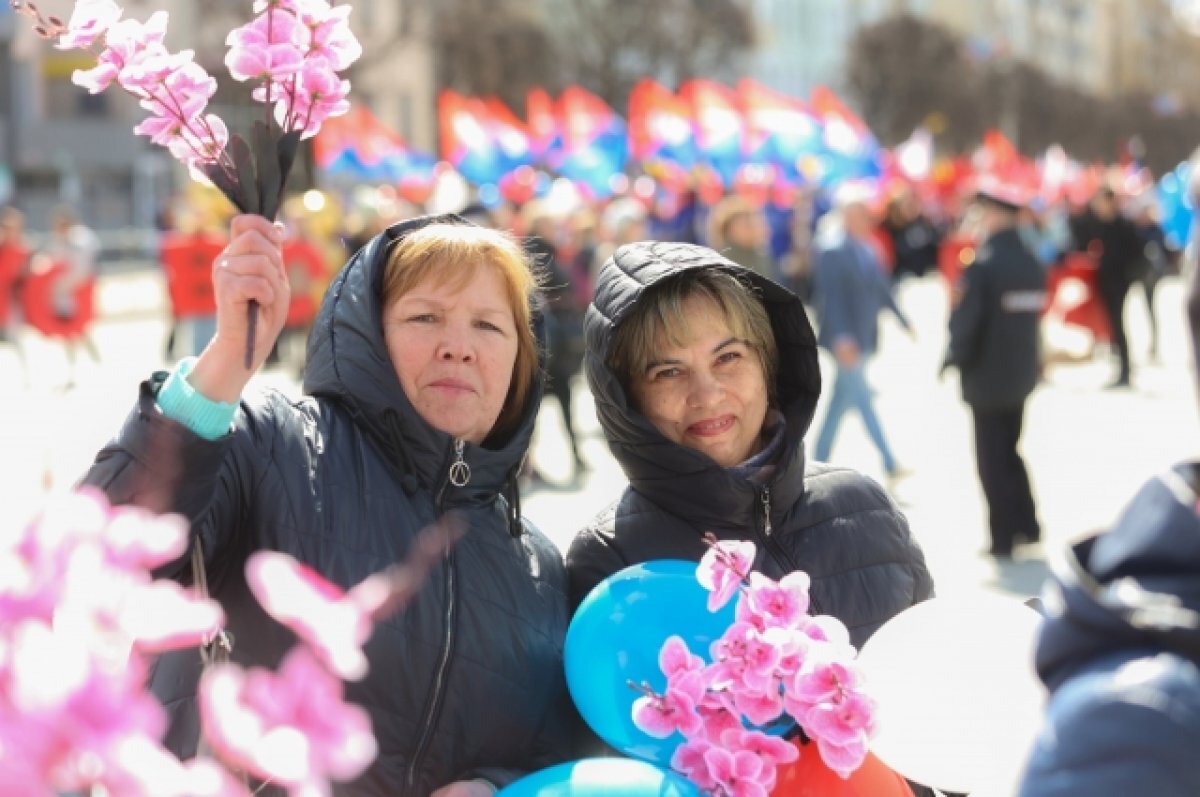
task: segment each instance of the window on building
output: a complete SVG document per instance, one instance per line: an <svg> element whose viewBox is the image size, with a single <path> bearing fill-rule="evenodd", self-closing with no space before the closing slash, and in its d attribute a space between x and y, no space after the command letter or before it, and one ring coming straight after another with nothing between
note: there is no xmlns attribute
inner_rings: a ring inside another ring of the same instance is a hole
<svg viewBox="0 0 1200 797"><path fill-rule="evenodd" d="M45 94L45 106L47 118L61 120L81 118L103 119L111 115L110 101L107 93L91 94L84 89L75 85L68 80L53 79L46 81L44 88Z"/></svg>

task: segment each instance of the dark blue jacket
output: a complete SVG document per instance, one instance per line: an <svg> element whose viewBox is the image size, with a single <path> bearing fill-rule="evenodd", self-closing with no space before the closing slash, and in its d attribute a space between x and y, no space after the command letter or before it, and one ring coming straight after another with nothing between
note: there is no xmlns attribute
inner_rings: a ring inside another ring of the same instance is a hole
<svg viewBox="0 0 1200 797"><path fill-rule="evenodd" d="M994 233L980 248L975 263L964 270L958 289L961 295L950 317L947 364L959 367L964 401L977 410L1011 410L1021 406L1036 386L1040 373L1040 327L1041 311L1046 299L1046 278L1042 266L1024 244L1015 227Z"/></svg>
<svg viewBox="0 0 1200 797"><path fill-rule="evenodd" d="M464 534L432 568L403 611L379 623L364 649L372 667L364 680L347 685L346 698L368 710L379 747L379 757L357 782L335 786L337 797L424 797L450 781L483 777L499 785L568 758L566 728L571 718L560 654L568 621L564 564L553 544L521 519L513 486L532 434L543 391L540 378L532 388L519 427L508 440L463 447L470 476L461 488L449 482L456 441L423 421L405 395L389 359L381 322L381 288L388 255L399 238L431 222L466 223L454 216L413 219L391 226L356 253L330 286L309 339L303 399L294 402L274 391L247 390L230 433L215 441L203 440L159 411L154 400L164 375L143 384L138 405L114 440L101 451L84 481L105 490L114 503L149 503L159 498L191 521L192 534L202 539L212 597L222 604L234 639L233 660L244 666L275 666L295 638L261 611L248 586L243 567L249 552L265 548L290 554L345 590L408 556L425 528L450 511L462 518ZM201 661L195 648L164 653L151 674L151 689L169 711L166 747L185 759L195 753L199 731L196 690ZM160 576L189 578L188 555L160 572Z"/></svg>
<svg viewBox="0 0 1200 797"><path fill-rule="evenodd" d="M874 353L877 346L879 312L885 307L891 310L907 329L910 324L896 303L891 291L891 285L870 245L846 236L836 245L820 250L816 258L814 281L814 298L818 324L818 345L831 351L837 341L844 338L853 340L863 355Z"/></svg>
<svg viewBox="0 0 1200 797"><path fill-rule="evenodd" d="M1181 466L1151 481L1141 490L1113 530L1076 545L1056 567L1046 595L1048 618L1043 628L1037 650L1037 670L1051 692L1044 725L1025 774L1019 797L1126 797L1137 794L1158 797L1193 797L1200 794L1200 516L1197 511L1200 462Z"/></svg>

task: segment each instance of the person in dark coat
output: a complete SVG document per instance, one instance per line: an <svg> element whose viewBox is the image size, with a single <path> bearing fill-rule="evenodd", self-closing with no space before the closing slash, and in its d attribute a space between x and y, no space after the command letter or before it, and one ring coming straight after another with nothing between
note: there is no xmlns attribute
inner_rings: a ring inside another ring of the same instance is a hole
<svg viewBox="0 0 1200 797"><path fill-rule="evenodd" d="M247 385L283 324L289 302L276 229L258 216L235 217L232 239L213 269L219 309L217 335L199 358L142 383L138 404L115 439L102 450L85 481L103 488L115 503L141 502L156 494L191 521L193 540L202 540L212 596L223 605L234 640L233 659L243 665L274 666L294 640L258 608L247 587L242 564L256 548L285 551L344 589L409 556L422 530L452 512L464 531L402 611L378 625L365 648L371 669L363 681L347 685L347 698L369 711L380 753L359 781L335 787L335 794L362 797L472 797L488 795L524 773L564 760L571 714L560 657L568 618L565 573L556 547L520 517L515 484L542 396L534 276L518 242L450 215L412 220L389 227L353 256L327 291L309 342L302 400ZM164 655L154 670L151 687L171 715L167 747L186 758L196 750L198 654L189 649ZM253 369L243 367L247 301L261 303ZM187 579L187 555L161 574Z"/></svg>
<svg viewBox="0 0 1200 797"><path fill-rule="evenodd" d="M1116 388L1130 387L1131 382L1131 362L1124 322L1124 304L1130 288L1135 280L1142 262L1145 244L1135 225L1120 212L1115 191L1107 185L1097 191L1082 214L1071 221L1072 246L1075 250L1092 253L1098 257L1097 288L1108 319L1119 362L1118 377L1107 387Z"/></svg>
<svg viewBox="0 0 1200 797"><path fill-rule="evenodd" d="M1050 692L1043 723L1024 773L1018 797L1122 797L1133 794L1160 797L1189 797L1200 793L1200 769L1195 758L1200 747L1200 461L1182 463L1146 483L1112 529L1074 544L1056 559L1042 599L1048 616L1040 632L1036 652L1037 671ZM1196 370L1200 374L1200 270L1194 271L1187 305Z"/></svg>
<svg viewBox="0 0 1200 797"><path fill-rule="evenodd" d="M1053 564L1052 579L1043 600L1049 615L1041 631L1036 654L1036 669L1050 692L1043 726L1024 774L1020 797L1121 797L1144 794L1159 797L1191 797L1200 793L1200 767L1195 763L1200 744L1200 514L1200 462L1177 466L1144 486L1112 530L1072 546Z"/></svg>
<svg viewBox="0 0 1200 797"><path fill-rule="evenodd" d="M1027 471L1019 449L1026 400L1040 379L1040 314L1046 300L1045 270L1024 244L1016 225L1020 199L1003 187L979 192L975 202L980 209L983 240L974 263L963 271L949 323L950 340L944 365L959 368L963 399L971 408L974 426L975 455L980 480L988 506L991 555L1001 559L1011 558L1016 541L1034 542L1040 539L1040 529Z"/></svg>
<svg viewBox="0 0 1200 797"><path fill-rule="evenodd" d="M573 608L603 579L630 565L663 558L699 561L707 549L702 535L754 541L758 550L754 569L773 579L801 569L811 577L811 612L839 617L857 647L893 615L933 595L933 584L921 550L902 514L878 484L848 468L806 461L802 440L811 422L821 386L815 337L798 296L703 246L648 241L623 246L604 264L586 319L585 370L607 442L630 482L622 496L576 535L566 555Z"/></svg>

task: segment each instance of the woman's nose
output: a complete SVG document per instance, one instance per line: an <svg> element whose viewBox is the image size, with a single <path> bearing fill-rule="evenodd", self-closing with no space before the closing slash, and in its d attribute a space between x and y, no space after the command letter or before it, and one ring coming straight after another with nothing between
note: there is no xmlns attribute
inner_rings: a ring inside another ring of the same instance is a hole
<svg viewBox="0 0 1200 797"><path fill-rule="evenodd" d="M447 361L472 362L474 358L474 353L469 336L465 330L446 328L439 345L438 358Z"/></svg>
<svg viewBox="0 0 1200 797"><path fill-rule="evenodd" d="M718 401L722 393L722 386L719 380L711 373L696 371L691 377L689 395L689 404L694 407L704 407L712 405Z"/></svg>

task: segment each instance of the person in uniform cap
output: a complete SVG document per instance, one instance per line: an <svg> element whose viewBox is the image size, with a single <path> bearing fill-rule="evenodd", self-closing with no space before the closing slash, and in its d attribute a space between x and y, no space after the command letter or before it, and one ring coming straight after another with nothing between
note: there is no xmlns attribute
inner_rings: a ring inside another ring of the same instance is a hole
<svg viewBox="0 0 1200 797"><path fill-rule="evenodd" d="M1009 186L990 183L981 185L973 198L979 214L982 240L975 262L964 270L955 294L949 326L950 341L942 370L954 365L960 371L963 400L972 408L978 474L988 506L991 543L988 553L999 559L1010 559L1016 542L1035 542L1040 539L1040 528L1026 468L1018 449L1026 401L1040 377L1039 317L1046 299L1044 269L1022 241L1015 222L1022 202L1018 193Z"/></svg>

